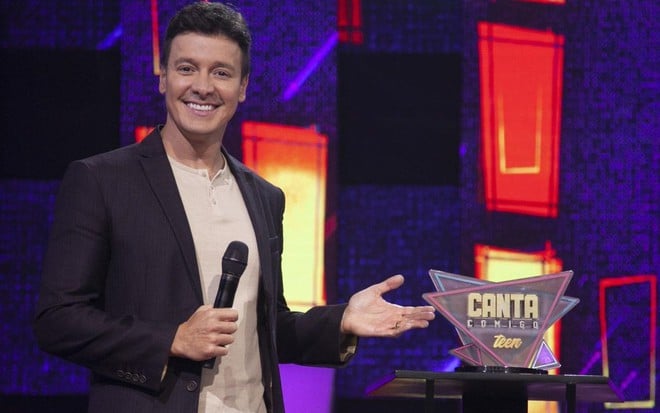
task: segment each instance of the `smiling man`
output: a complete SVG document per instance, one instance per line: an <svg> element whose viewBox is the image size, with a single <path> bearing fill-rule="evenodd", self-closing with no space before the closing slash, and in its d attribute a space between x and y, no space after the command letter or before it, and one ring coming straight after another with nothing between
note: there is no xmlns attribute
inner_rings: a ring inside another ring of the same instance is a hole
<svg viewBox="0 0 660 413"><path fill-rule="evenodd" d="M161 133L167 154L192 167L208 167L210 177L224 165L220 149L227 124L234 114L239 103L245 101L249 75L242 66L242 51L236 42L224 35L208 35L191 32L176 36L169 44L170 48L161 66L159 89L165 96L167 111L167 121Z"/></svg>
<svg viewBox="0 0 660 413"><path fill-rule="evenodd" d="M140 143L71 163L63 178L57 200L34 326L39 345L46 351L89 368L92 373L89 397L89 412L209 412L280 413L284 411L278 364L343 365L354 355L357 337L396 337L410 329L427 327L434 314L432 306L404 307L384 301L383 294L402 285L404 277L396 275L354 294L347 304L320 306L303 313L290 311L284 297L281 266L284 195L280 189L268 183L223 150L222 142L227 125L246 96L250 67L250 33L242 16L234 9L218 3L196 2L180 10L169 24L164 42L159 89L166 99L167 120ZM212 308L222 272L221 254L234 239L248 246L247 262L231 308ZM205 360L218 358L212 368L205 368Z"/></svg>

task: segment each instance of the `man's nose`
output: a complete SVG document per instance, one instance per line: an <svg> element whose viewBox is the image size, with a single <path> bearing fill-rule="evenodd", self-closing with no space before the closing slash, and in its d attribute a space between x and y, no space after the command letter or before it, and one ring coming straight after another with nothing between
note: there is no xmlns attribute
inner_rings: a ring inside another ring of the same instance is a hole
<svg viewBox="0 0 660 413"><path fill-rule="evenodd" d="M196 76L192 84L192 88L194 92L200 95L205 96L212 93L213 89L212 83L208 75L201 73L197 76Z"/></svg>

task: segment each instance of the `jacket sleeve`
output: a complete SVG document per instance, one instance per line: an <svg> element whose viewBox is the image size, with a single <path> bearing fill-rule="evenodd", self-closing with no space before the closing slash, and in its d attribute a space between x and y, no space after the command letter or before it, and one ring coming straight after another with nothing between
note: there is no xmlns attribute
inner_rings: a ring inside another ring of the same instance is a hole
<svg viewBox="0 0 660 413"><path fill-rule="evenodd" d="M299 312L291 311L286 302L282 279L281 258L284 243L282 226L284 211L284 195L278 190L278 197L271 197L270 212L278 211L270 218L274 224L279 244L272 249L275 256L273 271L277 279L275 285L278 286L276 293L277 306L276 329L278 356L280 363L294 363L306 365L335 366L346 364L354 354L357 343L357 337L341 335L340 326L346 304L339 304L313 307L306 312ZM271 202L274 198L278 202ZM309 276L307 273L300 276Z"/></svg>
<svg viewBox="0 0 660 413"><path fill-rule="evenodd" d="M282 363L294 363L306 365L329 366L339 366L348 363L354 354L357 343L357 338L353 336L346 336L340 333L340 324L346 304L339 304L314 307L304 313L287 311L282 311L278 316L278 354Z"/></svg>
<svg viewBox="0 0 660 413"><path fill-rule="evenodd" d="M70 165L62 181L56 203L54 219L45 258L39 298L33 327L39 346L45 351L89 368L98 375L154 390L159 388L163 371L168 361L170 346L177 328L175 323L146 322L131 314L113 315L104 310L104 289L112 257L110 234L112 230L108 216L106 201L98 179L90 165L81 160Z"/></svg>

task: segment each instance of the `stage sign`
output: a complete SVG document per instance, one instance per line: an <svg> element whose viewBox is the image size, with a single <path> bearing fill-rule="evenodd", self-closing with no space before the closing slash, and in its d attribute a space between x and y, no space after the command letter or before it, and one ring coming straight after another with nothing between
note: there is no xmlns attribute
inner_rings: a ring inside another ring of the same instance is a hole
<svg viewBox="0 0 660 413"><path fill-rule="evenodd" d="M547 373L549 369L557 368L561 365L543 338L545 331L567 313L580 301L576 298L562 296L574 272L568 271L496 283L431 269L429 274L438 292L423 294L423 298L432 305L453 324L463 345L451 352L469 366L499 370Z"/></svg>

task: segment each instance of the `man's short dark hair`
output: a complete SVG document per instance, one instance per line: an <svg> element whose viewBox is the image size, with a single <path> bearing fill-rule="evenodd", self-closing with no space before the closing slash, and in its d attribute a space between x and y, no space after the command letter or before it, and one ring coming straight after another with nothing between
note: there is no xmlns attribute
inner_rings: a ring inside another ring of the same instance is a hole
<svg viewBox="0 0 660 413"><path fill-rule="evenodd" d="M241 77L246 77L250 71L250 59L251 35L246 22L241 13L234 7L220 3L199 1L186 6L178 11L169 23L163 44L160 63L162 68L166 68L170 53L172 40L178 35L189 33L197 33L207 35L223 35L236 42L241 50L242 56Z"/></svg>

